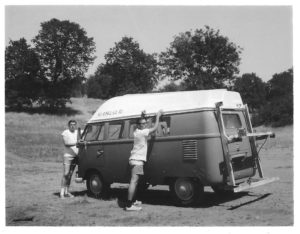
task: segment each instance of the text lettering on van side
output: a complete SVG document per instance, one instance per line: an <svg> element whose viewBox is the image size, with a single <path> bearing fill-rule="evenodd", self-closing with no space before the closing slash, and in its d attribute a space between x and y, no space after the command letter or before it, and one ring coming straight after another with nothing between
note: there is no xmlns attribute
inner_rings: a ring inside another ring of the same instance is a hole
<svg viewBox="0 0 300 234"><path fill-rule="evenodd" d="M103 112L101 112L97 115L100 117L101 116L105 117L108 116L118 115L119 113L119 115L123 113L123 110L121 109L117 110L115 110Z"/></svg>

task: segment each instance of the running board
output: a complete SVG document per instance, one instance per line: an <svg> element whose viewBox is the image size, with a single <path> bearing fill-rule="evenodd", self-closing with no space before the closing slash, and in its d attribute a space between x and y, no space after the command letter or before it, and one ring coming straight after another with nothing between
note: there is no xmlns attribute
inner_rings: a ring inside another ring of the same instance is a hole
<svg viewBox="0 0 300 234"><path fill-rule="evenodd" d="M246 190L263 185L276 181L280 180L279 179L278 177L274 177L270 178L262 178L258 179L250 178L246 181L238 185L234 186L229 186L225 189L227 190L231 190L236 193L236 192L240 192Z"/></svg>

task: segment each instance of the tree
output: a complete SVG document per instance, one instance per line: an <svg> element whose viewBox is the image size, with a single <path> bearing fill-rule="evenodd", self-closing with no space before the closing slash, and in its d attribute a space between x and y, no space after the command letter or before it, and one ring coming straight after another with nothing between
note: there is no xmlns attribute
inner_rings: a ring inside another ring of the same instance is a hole
<svg viewBox="0 0 300 234"><path fill-rule="evenodd" d="M7 107L17 107L18 109L22 108L26 106L30 106L38 99L42 85L42 81L40 77L40 65L39 60L37 55L31 47L27 44L26 39L22 38L20 40L14 41L10 40L9 45L5 50L5 95L6 97L5 102Z"/></svg>
<svg viewBox="0 0 300 234"><path fill-rule="evenodd" d="M42 67L42 71L46 81L44 88L44 95L39 102L42 104L52 108L57 107L64 107L66 103L70 99L72 88L81 83L85 78L84 76L89 66L94 60L95 44L92 38L88 37L86 31L76 23L66 20L62 21L55 19L50 19L52 20L41 23L42 28L33 40L34 45L39 57Z"/></svg>
<svg viewBox="0 0 300 234"><path fill-rule="evenodd" d="M109 92L111 88L112 77L108 75L103 75L99 74L98 70L97 70L94 75L91 76L87 81L87 96L90 98L95 98L108 99L110 96Z"/></svg>
<svg viewBox="0 0 300 234"><path fill-rule="evenodd" d="M268 81L268 97L267 95L268 100L276 99L276 98L288 95L291 96L293 96L293 68L289 69L288 70L278 74L274 74L271 80Z"/></svg>
<svg viewBox="0 0 300 234"><path fill-rule="evenodd" d="M189 31L177 35L166 51L160 54L160 72L162 76L169 77L173 80L177 80L181 79L185 82L188 89L193 90L201 89L222 88L231 84L233 75L239 72L238 65L239 67L240 59L239 55L241 52L241 48L233 43L226 37L220 35L219 30L216 31L207 26L203 29L198 29L193 32Z"/></svg>
<svg viewBox="0 0 300 234"><path fill-rule="evenodd" d="M293 123L293 70L292 68L281 73L273 75L272 79L268 81L267 86L268 84L267 103L261 110L261 115L263 120L265 124L271 124L274 126L281 126Z"/></svg>
<svg viewBox="0 0 300 234"><path fill-rule="evenodd" d="M151 91L157 82L157 77L156 73L157 63L155 59L154 55L147 54L139 48L139 44L130 37L123 37L121 41L117 43L115 43L115 47L111 48L105 56L106 64L100 64L95 74L98 78L101 84L106 83L106 87L108 94L106 97L111 97L128 93L143 93ZM109 77L110 82L106 80L101 82L102 79L108 79Z"/></svg>
<svg viewBox="0 0 300 234"><path fill-rule="evenodd" d="M234 89L236 91L240 93L244 102L248 104L249 108L250 111L253 112L258 109L265 104L266 100L266 85L262 80L261 78L257 77L255 73L246 73L248 74L243 74L241 78L237 78L235 82Z"/></svg>
<svg viewBox="0 0 300 234"><path fill-rule="evenodd" d="M183 86L185 85L181 83L177 84L173 81L171 81L171 82L165 85L161 88L160 87L159 92L169 92L182 91L186 89L187 88Z"/></svg>

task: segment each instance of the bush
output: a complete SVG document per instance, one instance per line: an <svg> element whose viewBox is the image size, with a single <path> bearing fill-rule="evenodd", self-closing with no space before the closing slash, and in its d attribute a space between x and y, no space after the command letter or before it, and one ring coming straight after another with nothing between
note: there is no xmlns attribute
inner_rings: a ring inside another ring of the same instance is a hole
<svg viewBox="0 0 300 234"><path fill-rule="evenodd" d="M277 127L286 125L293 124L293 69L288 69L288 70L278 74L273 75L272 79L268 81L267 86L267 96L266 98L267 102L259 109L258 114L254 119L255 124L263 124L270 125L274 127Z"/></svg>
<svg viewBox="0 0 300 234"><path fill-rule="evenodd" d="M258 112L250 114L251 118L251 122L253 127L256 127L261 125L264 124L264 121L261 114L259 113L261 112Z"/></svg>
<svg viewBox="0 0 300 234"><path fill-rule="evenodd" d="M278 97L267 104L260 110L260 118L262 119L262 123L276 127L293 124L293 96L291 95L283 95L285 96Z"/></svg>
<svg viewBox="0 0 300 234"><path fill-rule="evenodd" d="M111 86L112 82L112 77L108 75L102 75L96 72L96 75L94 75L90 76L86 83L86 91L87 97L92 98L94 98L107 99L111 97L110 95L110 91L113 87Z"/></svg>

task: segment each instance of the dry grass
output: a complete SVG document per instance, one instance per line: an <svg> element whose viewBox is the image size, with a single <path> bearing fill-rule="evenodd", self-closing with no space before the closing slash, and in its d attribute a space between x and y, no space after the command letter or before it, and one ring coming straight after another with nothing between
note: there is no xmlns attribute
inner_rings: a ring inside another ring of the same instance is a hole
<svg viewBox="0 0 300 234"><path fill-rule="evenodd" d="M73 119L78 120L78 126L83 128L86 122L103 102L102 100L97 99L77 98L73 98L72 103L67 106L78 112L78 114L72 115L54 115L34 113L36 114L10 112L6 113L5 118L6 149L7 151L19 156L36 160L49 161L60 161L63 148L61 141L60 134L67 126L68 120Z"/></svg>
<svg viewBox="0 0 300 234"><path fill-rule="evenodd" d="M272 147L275 145L280 148L288 148L292 149L293 147L293 125L290 125L288 126L274 128L263 126L256 128L257 132L267 132L271 131L275 133L276 137L273 139L272 140L272 144L268 144L265 146Z"/></svg>

